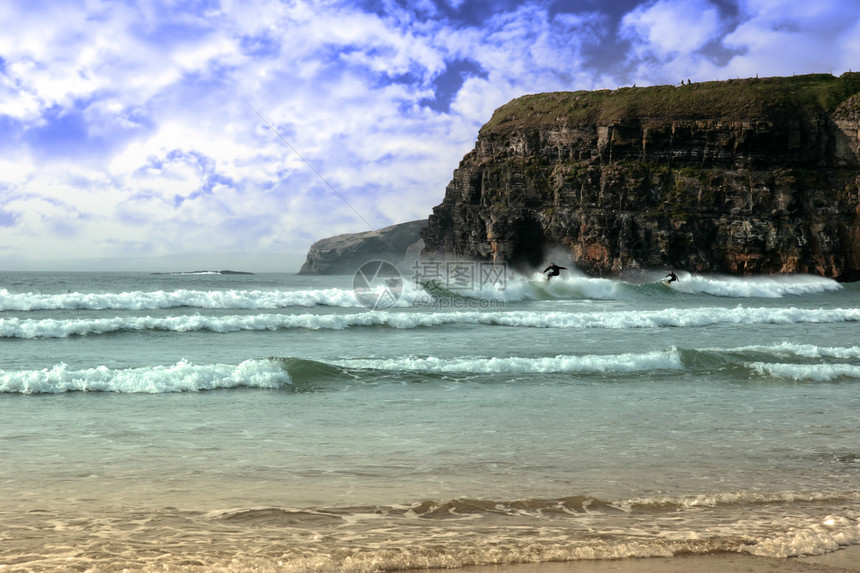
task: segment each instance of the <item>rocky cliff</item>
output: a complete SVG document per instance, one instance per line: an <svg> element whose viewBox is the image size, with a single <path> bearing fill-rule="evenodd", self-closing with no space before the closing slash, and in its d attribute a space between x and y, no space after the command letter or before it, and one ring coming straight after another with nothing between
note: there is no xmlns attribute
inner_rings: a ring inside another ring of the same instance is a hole
<svg viewBox="0 0 860 573"><path fill-rule="evenodd" d="M319 240L310 247L306 260L298 274L319 274L323 275L340 274L352 274L364 263L374 260L385 260L396 266L404 263L408 264L410 259L418 259L422 245L420 234L422 228L426 226L426 219L394 225L375 231L345 234Z"/></svg>
<svg viewBox="0 0 860 573"><path fill-rule="evenodd" d="M584 92L556 93L523 96L498 109L481 129L474 149L464 157L422 234L427 258L458 257L534 268L545 264L549 253L561 248L583 272L603 276L653 268L677 268L699 273L811 273L848 281L860 278L860 72L839 76L813 75Z"/></svg>

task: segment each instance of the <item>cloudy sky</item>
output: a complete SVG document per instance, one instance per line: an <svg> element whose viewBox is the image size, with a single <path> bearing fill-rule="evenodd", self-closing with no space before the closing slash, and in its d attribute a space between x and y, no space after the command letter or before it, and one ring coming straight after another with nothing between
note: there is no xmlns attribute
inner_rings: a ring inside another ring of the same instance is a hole
<svg viewBox="0 0 860 573"><path fill-rule="evenodd" d="M291 270L315 239L426 217L441 200L454 169L496 107L526 93L704 81L740 77L842 72L860 69L860 3L855 0L537 0L533 1L405 0L62 0L6 0L0 8L0 269L31 268L59 262L85 269L99 259L144 266L169 255L218 254L182 259L207 268L221 264L242 267L230 257L242 252L252 270Z"/></svg>

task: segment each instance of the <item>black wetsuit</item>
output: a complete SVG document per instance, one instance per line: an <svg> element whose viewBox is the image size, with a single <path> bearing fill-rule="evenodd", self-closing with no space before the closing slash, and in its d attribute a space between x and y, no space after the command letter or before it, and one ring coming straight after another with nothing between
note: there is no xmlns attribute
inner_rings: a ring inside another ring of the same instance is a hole
<svg viewBox="0 0 860 573"><path fill-rule="evenodd" d="M566 270L566 268L558 266L554 264L552 264L544 270L543 273L550 271L550 272L547 276L548 281L552 276L558 276L561 270Z"/></svg>
<svg viewBox="0 0 860 573"><path fill-rule="evenodd" d="M677 274L676 276L675 273L670 271L670 273L665 276L669 278L669 281L668 279L667 284L675 281L679 281L678 280Z"/></svg>

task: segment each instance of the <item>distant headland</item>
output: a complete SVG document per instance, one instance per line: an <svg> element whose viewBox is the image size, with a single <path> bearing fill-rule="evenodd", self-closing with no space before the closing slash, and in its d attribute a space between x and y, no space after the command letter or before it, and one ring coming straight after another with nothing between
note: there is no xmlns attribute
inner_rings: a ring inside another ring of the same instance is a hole
<svg viewBox="0 0 860 573"><path fill-rule="evenodd" d="M420 234L427 223L425 219L390 226L379 230L345 234L319 240L310 247L306 260L298 273L308 275L353 274L360 265L374 259L383 259L395 265L399 265L412 258L417 259L423 247Z"/></svg>
<svg viewBox="0 0 860 573"><path fill-rule="evenodd" d="M217 270L199 270L195 271L184 271L162 272L152 272L151 275L210 275L214 274L223 275L254 275L255 273L243 271L225 270L215 271Z"/></svg>

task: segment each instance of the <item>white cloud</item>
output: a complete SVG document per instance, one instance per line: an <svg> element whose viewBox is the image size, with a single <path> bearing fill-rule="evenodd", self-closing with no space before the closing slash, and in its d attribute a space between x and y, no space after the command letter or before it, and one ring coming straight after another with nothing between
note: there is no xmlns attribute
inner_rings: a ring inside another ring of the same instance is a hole
<svg viewBox="0 0 860 573"><path fill-rule="evenodd" d="M703 81L740 77L769 76L831 72L838 74L848 70L857 59L858 53L855 31L860 20L860 4L833 0L810 2L798 0L739 0L737 16L721 15L715 5L705 0L682 2L675 0L663 0L640 5L623 17L619 32L632 43L626 59L633 69L628 81L646 85L661 83L676 83L687 78Z"/></svg>
<svg viewBox="0 0 860 573"><path fill-rule="evenodd" d="M375 227L425 217L441 199L452 172L496 107L526 93L616 86L619 70L591 68L585 53L607 39L607 13L552 14L541 1L521 3L511 10L490 11L480 27L452 24L428 1L419 16L393 3L385 14L365 12L348 2L258 0L209 2L205 12L195 12L190 3L88 1L54 3L39 11L15 2L0 5L0 120L11 129L0 170L3 248L28 258L271 250L304 252L312 241L336 233L366 230L365 219ZM620 30L631 45L628 61L642 84L683 78L712 79L746 73L799 73L849 66L858 57L858 9L830 0L813 3L749 0L740 5L741 22L722 43L737 55L721 64L708 51L719 45L728 25L708 0L663 0L643 4L623 18ZM452 62L467 62L472 70L449 100L431 109L436 82ZM257 112L273 124L289 146L264 124Z"/></svg>
<svg viewBox="0 0 860 573"><path fill-rule="evenodd" d="M0 184L5 184L9 186L19 186L25 183L34 173L34 167L32 162L25 156L17 158L7 156L0 159Z"/></svg>
<svg viewBox="0 0 860 573"><path fill-rule="evenodd" d="M742 23L723 40L725 45L742 53L732 59L727 68L739 75L749 76L758 73L765 75L784 75L812 73L840 73L850 67L852 61L856 61L857 50L845 52L846 43L850 48L853 34L860 22L860 4L835 0L820 0L816 2L807 2L794 0L747 0L741 3Z"/></svg>
<svg viewBox="0 0 860 573"><path fill-rule="evenodd" d="M633 43L634 52L641 56L651 53L658 58L665 58L679 54L687 54L699 50L712 41L718 38L723 27L717 8L706 0L659 0L658 2L642 5L623 17L621 25L621 33Z"/></svg>

